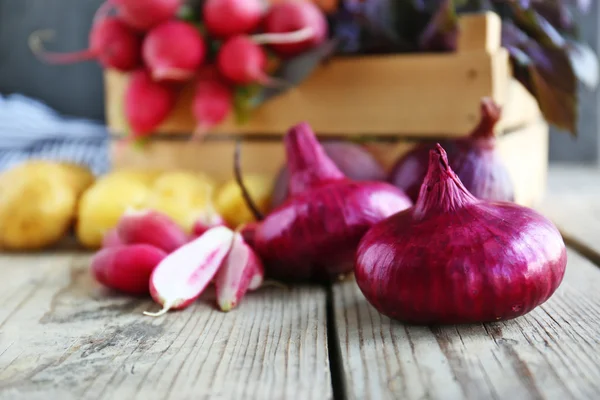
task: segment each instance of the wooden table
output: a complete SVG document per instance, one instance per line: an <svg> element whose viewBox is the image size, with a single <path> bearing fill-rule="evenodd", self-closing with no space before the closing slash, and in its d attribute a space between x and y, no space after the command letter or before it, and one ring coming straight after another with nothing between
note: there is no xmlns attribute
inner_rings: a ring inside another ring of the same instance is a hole
<svg viewBox="0 0 600 400"><path fill-rule="evenodd" d="M5 255L0 257L0 399L261 399L600 399L600 271L594 263L600 263L600 170L554 167L550 173L548 199L539 208L557 222L570 246L566 277L554 297L526 316L507 322L463 326L431 327L406 326L380 315L364 300L353 281L326 287L265 288L248 296L239 308L227 314L215 310L210 292L189 309L159 318L143 317L142 311L154 308L150 300L125 297L106 291L93 281L88 271L89 253L60 252L35 255Z"/></svg>

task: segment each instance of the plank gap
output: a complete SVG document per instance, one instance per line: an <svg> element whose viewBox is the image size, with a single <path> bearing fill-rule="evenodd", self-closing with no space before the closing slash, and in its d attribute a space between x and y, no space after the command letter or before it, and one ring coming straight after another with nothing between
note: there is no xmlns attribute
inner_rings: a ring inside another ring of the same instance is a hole
<svg viewBox="0 0 600 400"><path fill-rule="evenodd" d="M341 354L340 342L335 318L333 292L333 288L330 284L327 288L326 307L327 335L328 354L333 397L334 400L343 400L347 399L346 394L347 393L343 367L343 362Z"/></svg>
<svg viewBox="0 0 600 400"><path fill-rule="evenodd" d="M567 247L571 249L580 255L584 258L588 259L595 267L600 267L600 254L590 246L583 242L577 239L576 237L565 232L559 226L559 230Z"/></svg>

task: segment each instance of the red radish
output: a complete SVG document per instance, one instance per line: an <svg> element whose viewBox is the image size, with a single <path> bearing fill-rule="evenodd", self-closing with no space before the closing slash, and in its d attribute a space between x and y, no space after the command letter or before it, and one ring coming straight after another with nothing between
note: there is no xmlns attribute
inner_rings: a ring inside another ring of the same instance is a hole
<svg viewBox="0 0 600 400"><path fill-rule="evenodd" d="M562 281L567 263L567 251L560 233L550 220L533 210L510 202L480 200L471 194L450 167L446 152L438 145L430 153L429 168L415 206L394 215L375 225L364 235L357 249L355 273L357 284L368 301L381 313L404 322L423 324L450 324L496 322L524 315L550 298Z"/></svg>
<svg viewBox="0 0 600 400"><path fill-rule="evenodd" d="M181 82L191 79L198 71L206 58L206 45L198 29L189 23L182 21L172 20L161 24L151 30L145 38L142 47L142 55L144 61L151 72L153 79L161 81L172 81Z"/></svg>
<svg viewBox="0 0 600 400"><path fill-rule="evenodd" d="M174 251L189 241L186 234L169 216L152 210L144 210L140 211L128 210L124 214L119 221L116 228L119 237L125 244L134 244L138 243L149 244L161 249L169 253Z"/></svg>
<svg viewBox="0 0 600 400"><path fill-rule="evenodd" d="M101 250L93 256L91 264L91 271L97 281L110 288L134 295L141 295L149 293L149 283L152 272L155 268L167 255L164 251L153 246L145 244L136 244L134 245L124 245L109 247Z"/></svg>
<svg viewBox="0 0 600 400"><path fill-rule="evenodd" d="M181 0L109 0L116 6L119 18L132 27L137 30L146 31L161 23L174 18L181 4Z"/></svg>
<svg viewBox="0 0 600 400"><path fill-rule="evenodd" d="M209 230L198 238L181 247L163 260L156 268L152 274L150 281L150 291L153 299L163 307L159 312L155 313L144 312L150 316L160 316L171 310L178 310L187 307L197 299L212 280L230 251L234 236L234 232L226 227L216 227Z"/></svg>
<svg viewBox="0 0 600 400"><path fill-rule="evenodd" d="M226 224L222 217L215 212L208 212L196 221L192 228L192 237L196 238L202 235L207 231L212 228L219 226L226 226Z"/></svg>
<svg viewBox="0 0 600 400"><path fill-rule="evenodd" d="M197 125L194 134L194 139L201 139L210 129L224 121L232 111L233 107L233 96L232 89L218 78L212 79L203 79L198 82L194 96L192 106L192 111Z"/></svg>
<svg viewBox="0 0 600 400"><path fill-rule="evenodd" d="M132 73L125 94L125 115L134 137L142 137L152 133L169 115L175 105L177 94L174 88L166 84L154 81L148 71L141 69Z"/></svg>
<svg viewBox="0 0 600 400"><path fill-rule="evenodd" d="M138 67L141 63L140 48L141 50L141 38L131 29L121 21L114 17L102 17L92 27L89 38L89 48L83 51L72 53L61 53L47 52L42 49L41 40L39 36L33 35L30 40L30 45L34 53L39 57L46 62L54 64L66 64L95 59L105 68L113 68L122 71L130 71Z"/></svg>
<svg viewBox="0 0 600 400"><path fill-rule="evenodd" d="M322 11L312 1L300 1L288 0L273 5L267 14L264 20L264 26L265 34L255 38L259 43L270 44L272 49L281 56L288 57L296 56L321 44L326 40L328 33L328 26L326 18Z"/></svg>
<svg viewBox="0 0 600 400"><path fill-rule="evenodd" d="M289 182L290 198L264 218L255 229L254 247L265 263L268 277L283 280L331 280L352 271L354 263L354 254L359 241L372 225L396 213L413 205L402 191L385 182L355 182L347 179L327 155L308 124L302 123L291 128L284 137L290 178ZM236 177L243 192L247 193L239 176L239 162L236 162Z"/></svg>
<svg viewBox="0 0 600 400"><path fill-rule="evenodd" d="M102 247L105 248L119 246L124 244L120 237L119 237L118 233L116 229L113 229L109 231L104 235L102 243Z"/></svg>
<svg viewBox="0 0 600 400"><path fill-rule="evenodd" d="M252 248L244 241L243 236L239 233L235 233L231 249L223 265L219 270L215 278L215 284L218 306L223 311L229 311L237 306L239 302L244 296L251 286L253 290L259 287L262 283L264 275L264 268L260 260Z"/></svg>
<svg viewBox="0 0 600 400"><path fill-rule="evenodd" d="M251 32L257 28L263 16L264 11L263 2L260 0L205 0L203 7L203 18L206 28L210 35L222 39Z"/></svg>
<svg viewBox="0 0 600 400"><path fill-rule="evenodd" d="M222 75L234 84L245 85L253 83L259 83L265 85L273 85L273 79L266 74L267 64L267 56L265 50L248 36L236 36L227 40L220 49L217 56L217 66Z"/></svg>

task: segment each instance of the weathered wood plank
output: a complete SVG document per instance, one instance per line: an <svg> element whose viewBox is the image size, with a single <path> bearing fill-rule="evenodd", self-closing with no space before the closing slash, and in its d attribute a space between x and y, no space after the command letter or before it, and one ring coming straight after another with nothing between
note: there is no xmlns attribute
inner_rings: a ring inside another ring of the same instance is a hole
<svg viewBox="0 0 600 400"><path fill-rule="evenodd" d="M154 307L149 299L137 299L110 293L95 283L88 272L88 256L66 253L35 256L0 256L0 398L13 399L59 398L64 399L98 398L117 399L217 398L222 399L281 399L285 398L324 399L332 397L331 383L327 352L326 309L326 292L322 288L299 287L288 290L265 288L247 296L238 309L226 314L215 310L210 293L189 309L155 319L143 316L141 312Z"/></svg>
<svg viewBox="0 0 600 400"><path fill-rule="evenodd" d="M570 251L566 276L561 286L550 300L527 315L511 321L488 324L436 327L407 326L383 316L367 303L354 282L347 282L333 288L334 310L344 372L347 398L354 399L592 399L600 398L600 295L597 289L600 284L600 270L576 253Z"/></svg>
<svg viewBox="0 0 600 400"><path fill-rule="evenodd" d="M549 173L547 193L544 199L536 208L555 222L567 242L596 263L600 263L600 169L593 167L563 166L551 166Z"/></svg>

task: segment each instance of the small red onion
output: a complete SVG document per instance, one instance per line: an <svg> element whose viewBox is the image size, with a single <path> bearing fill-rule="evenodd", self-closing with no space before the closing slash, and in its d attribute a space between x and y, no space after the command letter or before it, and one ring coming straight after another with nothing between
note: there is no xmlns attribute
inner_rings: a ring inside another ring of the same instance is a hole
<svg viewBox="0 0 600 400"><path fill-rule="evenodd" d="M444 323L448 324L485 322L511 319L525 314L546 301L563 281L567 259L565 244L557 228L547 219L533 210L508 202L490 202L476 198L470 194L450 167L444 150L439 144L430 154L429 168L416 205L385 220L371 228L361 241L357 250L355 276L360 289L370 303L383 314L405 322L427 324Z"/></svg>
<svg viewBox="0 0 600 400"><path fill-rule="evenodd" d="M347 178L356 181L382 181L386 179L386 173L382 165L363 147L357 144L341 141L323 142L322 145L327 155ZM271 201L272 207L276 207L282 204L288 196L288 191L289 171L287 166L283 166L278 175L275 182Z"/></svg>
<svg viewBox="0 0 600 400"><path fill-rule="evenodd" d="M346 177L326 154L309 125L303 122L289 130L284 139L290 176L289 188L291 197L256 226L254 241L254 246L265 263L267 275L275 279L288 280L329 280L352 271L356 246L363 235L374 224L393 214L411 206L411 202L402 191L385 182L353 182Z"/></svg>
<svg viewBox="0 0 600 400"><path fill-rule="evenodd" d="M514 201L514 190L510 176L496 148L496 139L494 133L494 128L501 116L501 108L490 98L482 98L481 103L481 119L478 125L468 137L446 142L441 144L447 149L451 167L461 180L469 192L476 197L481 199L499 201ZM399 160L392 170L389 181L405 191L413 201L416 201L422 183L427 171L429 152L434 146L433 144L422 144Z"/></svg>

